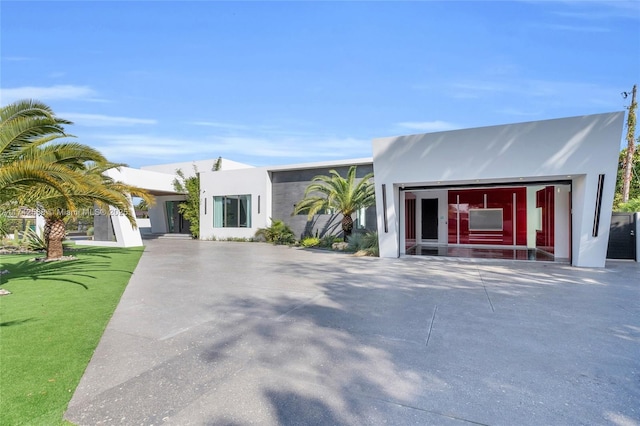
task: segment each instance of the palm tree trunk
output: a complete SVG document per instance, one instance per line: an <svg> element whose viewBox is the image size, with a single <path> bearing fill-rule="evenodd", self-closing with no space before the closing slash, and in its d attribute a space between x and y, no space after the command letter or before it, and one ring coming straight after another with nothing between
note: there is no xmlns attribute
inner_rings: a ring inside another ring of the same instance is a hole
<svg viewBox="0 0 640 426"><path fill-rule="evenodd" d="M353 220L350 215L344 215L341 223L343 232L343 238L345 242L347 241L348 237L352 234L353 224Z"/></svg>
<svg viewBox="0 0 640 426"><path fill-rule="evenodd" d="M47 249L46 250L46 259L49 260L58 259L63 257L63 247L62 243L66 232L66 227L64 221L61 219L46 219L44 230L44 237Z"/></svg>

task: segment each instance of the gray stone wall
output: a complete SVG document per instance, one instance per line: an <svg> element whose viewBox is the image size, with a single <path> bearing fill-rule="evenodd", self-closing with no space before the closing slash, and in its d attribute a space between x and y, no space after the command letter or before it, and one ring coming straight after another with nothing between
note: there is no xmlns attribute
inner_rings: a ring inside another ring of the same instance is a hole
<svg viewBox="0 0 640 426"><path fill-rule="evenodd" d="M115 236L111 219L111 217L107 215L99 215L97 214L93 217L94 221L94 241L115 241Z"/></svg>
<svg viewBox="0 0 640 426"><path fill-rule="evenodd" d="M272 186L272 207L271 218L275 220L282 220L290 226L297 238L301 238L308 235L316 236L316 231L321 238L326 234L341 234L340 222L342 218L341 214L331 215L318 215L308 222L306 213L292 216L295 205L303 198L305 190L315 176L320 175L329 175L329 170L334 169L342 176L346 176L349 166L337 167L313 169L293 170L278 172L272 172L271 176ZM366 210L366 220L367 230L376 230L376 214L375 205ZM358 165L356 177L360 178L373 170L373 165Z"/></svg>

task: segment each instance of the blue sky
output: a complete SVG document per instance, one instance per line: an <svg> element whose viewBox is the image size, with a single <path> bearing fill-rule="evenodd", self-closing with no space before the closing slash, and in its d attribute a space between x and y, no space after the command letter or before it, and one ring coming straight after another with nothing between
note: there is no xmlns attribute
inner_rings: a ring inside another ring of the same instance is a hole
<svg viewBox="0 0 640 426"><path fill-rule="evenodd" d="M0 103L4 105L17 99L34 98L50 104L58 115L76 123L68 129L78 140L101 150L111 160L135 166L222 157L255 165L273 165L371 156L371 138L500 124L623 110L628 103L620 94L640 82L640 1L399 2L157 2L5 1L0 2Z"/></svg>

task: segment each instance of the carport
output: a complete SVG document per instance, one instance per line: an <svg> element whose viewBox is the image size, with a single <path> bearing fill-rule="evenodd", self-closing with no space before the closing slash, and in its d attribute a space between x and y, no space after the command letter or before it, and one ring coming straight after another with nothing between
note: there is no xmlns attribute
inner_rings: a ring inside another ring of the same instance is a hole
<svg viewBox="0 0 640 426"><path fill-rule="evenodd" d="M508 250L518 259L526 260L538 254L577 266L603 267L605 262L624 112L602 114L378 139L373 140L374 166L380 252L381 257L395 257L427 250L442 252L494 253L498 250Z"/></svg>

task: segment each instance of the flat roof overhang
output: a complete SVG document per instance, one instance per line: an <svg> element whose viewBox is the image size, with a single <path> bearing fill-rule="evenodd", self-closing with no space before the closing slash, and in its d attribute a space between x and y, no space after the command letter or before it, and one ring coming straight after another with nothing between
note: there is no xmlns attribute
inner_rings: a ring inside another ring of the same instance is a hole
<svg viewBox="0 0 640 426"><path fill-rule="evenodd" d="M559 175L555 176L550 176L530 178L519 177L515 178L487 179L483 179L460 181L442 181L418 183L393 183L402 191L414 191L459 188L504 187L542 185L547 185L551 183L558 184L572 184L572 179L583 175Z"/></svg>

